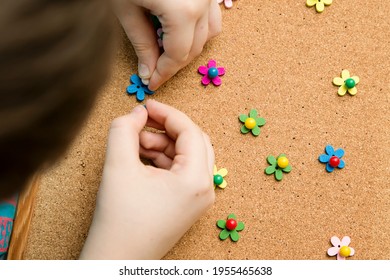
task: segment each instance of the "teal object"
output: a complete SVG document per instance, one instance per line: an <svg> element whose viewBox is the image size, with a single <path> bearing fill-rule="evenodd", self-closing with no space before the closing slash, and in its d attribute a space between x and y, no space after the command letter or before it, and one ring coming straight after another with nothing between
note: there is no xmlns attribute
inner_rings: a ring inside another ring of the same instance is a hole
<svg viewBox="0 0 390 280"><path fill-rule="evenodd" d="M349 89L353 88L353 86L354 88L356 84L354 80L355 79L350 78L348 78L345 82L346 87Z"/></svg>
<svg viewBox="0 0 390 280"><path fill-rule="evenodd" d="M149 90L148 86L144 84L143 83L141 79L137 74L133 74L130 78L130 80L131 84L126 88L126 90L129 95L134 95L135 93L137 101L141 102L142 101L145 99L145 94L151 95L154 94L154 91Z"/></svg>
<svg viewBox="0 0 390 280"><path fill-rule="evenodd" d="M221 175L217 174L218 175L214 175L214 183L217 185L221 185L223 181L223 177Z"/></svg>
<svg viewBox="0 0 390 280"><path fill-rule="evenodd" d="M208 69L208 74L209 78L213 79L214 78L218 76L218 69L214 67L212 67Z"/></svg>
<svg viewBox="0 0 390 280"><path fill-rule="evenodd" d="M0 201L0 260L6 259L9 246L9 243L12 232L13 224L16 212L17 196L11 197L11 199Z"/></svg>

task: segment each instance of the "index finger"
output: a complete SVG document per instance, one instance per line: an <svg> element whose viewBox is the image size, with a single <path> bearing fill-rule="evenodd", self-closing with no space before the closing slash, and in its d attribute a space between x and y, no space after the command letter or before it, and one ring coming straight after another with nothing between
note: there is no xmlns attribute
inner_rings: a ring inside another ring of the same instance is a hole
<svg viewBox="0 0 390 280"><path fill-rule="evenodd" d="M184 113L167 105L158 102L153 100L148 100L146 103L149 118L153 119L157 123L164 127L167 134L175 143L175 155L171 171L176 172L188 171L193 173L198 171L202 172L207 169L208 164L207 157L207 149L204 141L203 134L199 127Z"/></svg>

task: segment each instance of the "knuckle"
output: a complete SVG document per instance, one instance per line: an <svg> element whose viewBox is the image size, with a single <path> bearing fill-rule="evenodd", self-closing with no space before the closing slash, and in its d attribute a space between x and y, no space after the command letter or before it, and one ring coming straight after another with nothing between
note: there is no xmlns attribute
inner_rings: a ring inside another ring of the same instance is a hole
<svg viewBox="0 0 390 280"><path fill-rule="evenodd" d="M184 14L187 18L195 19L200 16L198 15L202 12L201 11L199 3L197 3L198 1L182 1L183 5L183 9L182 10Z"/></svg>
<svg viewBox="0 0 390 280"><path fill-rule="evenodd" d="M190 54L187 49L185 52L181 53L174 54L173 58L175 62L175 68L177 69L176 73L177 72L181 69L185 67L188 63L189 58L190 56Z"/></svg>

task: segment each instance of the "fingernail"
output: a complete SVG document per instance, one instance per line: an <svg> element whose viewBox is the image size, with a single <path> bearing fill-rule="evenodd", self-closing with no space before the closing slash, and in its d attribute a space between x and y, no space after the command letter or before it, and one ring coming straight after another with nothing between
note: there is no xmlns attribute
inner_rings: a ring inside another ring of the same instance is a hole
<svg viewBox="0 0 390 280"><path fill-rule="evenodd" d="M148 66L144 64L139 64L138 67L139 76L144 79L146 79L150 77L150 72Z"/></svg>
<svg viewBox="0 0 390 280"><path fill-rule="evenodd" d="M137 105L132 111L132 113L139 113L145 109L141 108L144 106L140 105Z"/></svg>
<svg viewBox="0 0 390 280"><path fill-rule="evenodd" d="M142 83L145 85L149 85L149 79L141 79Z"/></svg>

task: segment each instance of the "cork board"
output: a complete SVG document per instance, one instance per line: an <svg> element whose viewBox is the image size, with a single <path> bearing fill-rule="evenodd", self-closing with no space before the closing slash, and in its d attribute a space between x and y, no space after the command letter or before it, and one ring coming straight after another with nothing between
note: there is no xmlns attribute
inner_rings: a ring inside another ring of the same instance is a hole
<svg viewBox="0 0 390 280"><path fill-rule="evenodd" d="M390 259L390 190L388 184L390 173L390 82L390 36L389 1L337 0L321 14L305 6L305 1L238 0L230 11L221 6L223 17L223 33L206 45L202 54L161 88L152 97L186 112L210 137L215 150L217 166L229 169L226 190L217 190L215 204L191 229L167 255L165 259L335 259L327 257L326 251L330 246L330 237L349 235L356 253L353 259ZM137 104L134 97L126 96L125 91L130 75L136 71L136 57L128 41L122 33L112 77L103 90L91 115L77 139L59 163L41 177L32 223L23 257L27 259L77 259L87 234L93 212L104 159L108 128L113 119L128 112ZM219 241L216 222L232 212L247 225L238 242ZM227 69L221 87L202 87L197 68L212 58ZM346 168L328 174L318 159L327 144L345 149ZM264 173L267 156L286 153L294 169L279 182ZM238 116L249 112L250 108L256 108L267 121L259 137L241 134ZM340 75L343 68L360 77L357 96L339 97L331 79Z"/></svg>

